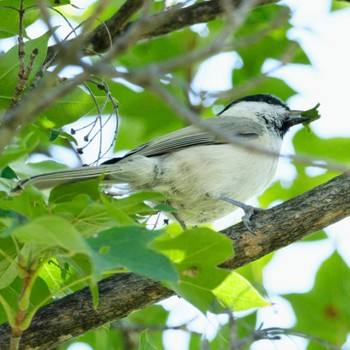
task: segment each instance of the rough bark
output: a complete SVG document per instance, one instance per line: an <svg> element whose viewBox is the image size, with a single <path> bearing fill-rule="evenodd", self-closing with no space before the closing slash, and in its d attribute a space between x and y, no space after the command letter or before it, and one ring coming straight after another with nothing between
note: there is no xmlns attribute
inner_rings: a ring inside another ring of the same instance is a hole
<svg viewBox="0 0 350 350"><path fill-rule="evenodd" d="M28 350L54 349L60 344L108 322L122 318L134 311L173 295L173 292L165 288L159 283L144 277L129 273L115 275L99 282L100 300L97 310L93 309L90 291L86 288L43 307L36 315L30 327L24 334L22 338L20 348ZM225 262L224 267L231 269L237 268L246 264L328 226L350 215L350 175L343 174L303 194L275 207L257 214L252 220L255 230L255 235L248 232L242 223L230 227L222 232L233 240L235 248L235 256ZM10 329L6 323L0 327L0 349L9 349Z"/></svg>

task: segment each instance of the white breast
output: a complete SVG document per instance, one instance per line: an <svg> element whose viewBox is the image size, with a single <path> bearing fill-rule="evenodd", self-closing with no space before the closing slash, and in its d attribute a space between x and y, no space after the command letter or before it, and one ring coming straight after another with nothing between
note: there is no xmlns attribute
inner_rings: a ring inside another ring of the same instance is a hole
<svg viewBox="0 0 350 350"><path fill-rule="evenodd" d="M237 208L221 200L213 199L216 195L222 195L243 202L260 193L271 181L275 173L278 157L259 153L233 145L223 144L219 145L201 146L193 147L159 157L159 166L161 170L155 185L152 190L164 193L169 199L169 204L177 209L176 215L187 224L196 224L211 222L224 216ZM263 147L273 152L279 152L281 141L277 136L261 137L252 141L257 147Z"/></svg>

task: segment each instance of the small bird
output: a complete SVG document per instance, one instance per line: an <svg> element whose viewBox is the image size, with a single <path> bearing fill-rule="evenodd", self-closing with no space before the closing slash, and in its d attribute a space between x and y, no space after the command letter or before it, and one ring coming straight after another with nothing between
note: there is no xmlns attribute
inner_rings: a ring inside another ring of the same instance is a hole
<svg viewBox="0 0 350 350"><path fill-rule="evenodd" d="M127 184L130 192L145 191L153 191L163 193L167 198L166 203L177 210L169 215L185 225L194 225L210 223L234 211L238 206L248 211L251 207L244 205L244 202L262 192L268 185L274 176L283 137L290 127L302 123L309 122L310 118L301 116L302 111L293 111L278 98L267 94L257 94L235 100L223 109L217 116L203 121L204 128L192 125L162 136L140 146L120 158L113 158L98 166L78 168L47 173L19 181L12 193L19 193L25 186L32 185L40 189L48 188L63 184L103 177L102 183L110 185ZM239 145L227 141L219 133L227 135L239 141ZM266 153L253 151L254 149L266 151ZM217 129L218 133L209 131L209 129Z"/></svg>

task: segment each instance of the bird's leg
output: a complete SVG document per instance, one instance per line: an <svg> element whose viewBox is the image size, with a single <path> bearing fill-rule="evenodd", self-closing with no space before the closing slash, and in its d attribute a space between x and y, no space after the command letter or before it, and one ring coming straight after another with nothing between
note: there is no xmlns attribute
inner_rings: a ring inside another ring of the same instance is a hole
<svg viewBox="0 0 350 350"><path fill-rule="evenodd" d="M257 208L255 207L235 200L228 197L222 196L220 195L216 197L218 198L229 203L234 205L242 209L245 213L243 217L242 216L242 221L246 228L252 233L254 233L254 231L251 224L251 220L250 220L253 215L264 210L265 209Z"/></svg>
<svg viewBox="0 0 350 350"><path fill-rule="evenodd" d="M172 213L173 216L180 225L183 230L186 231L187 229L187 227L184 221L179 218L176 213Z"/></svg>

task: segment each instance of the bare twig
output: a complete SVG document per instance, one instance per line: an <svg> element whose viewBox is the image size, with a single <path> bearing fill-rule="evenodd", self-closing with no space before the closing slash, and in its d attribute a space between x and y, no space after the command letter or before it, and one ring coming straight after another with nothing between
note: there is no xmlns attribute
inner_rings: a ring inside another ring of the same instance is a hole
<svg viewBox="0 0 350 350"><path fill-rule="evenodd" d="M277 327L273 327L269 328L264 328L258 329L253 332L245 338L238 341L236 349L245 349L251 344L256 341L265 339L270 340L281 340L281 335L288 336L294 336L302 338L318 344L327 349L334 350L341 350L341 348L322 339L306 333L304 332L289 329L285 329Z"/></svg>
<svg viewBox="0 0 350 350"><path fill-rule="evenodd" d="M97 111L97 116L94 121L78 129L74 129L73 132L74 134L84 129L89 128L88 132L84 135L84 141L87 142L83 147L79 147L78 151L80 155L83 153L84 149L91 145L92 141L99 135L99 148L96 163L111 149L113 145L117 138L117 134L119 129L119 122L118 105L110 91L107 83L94 78L87 81L96 85L100 90L104 91L106 95L101 107L87 83L84 84L85 88L89 91L91 97L94 101ZM114 137L112 143L108 147L106 151L102 153L102 141L103 135L102 135L104 127L108 124L113 115L115 115L115 120ZM112 104L112 111L104 122L102 121L102 117L105 112L106 107L108 102ZM98 124L99 126L97 130L95 129Z"/></svg>
<svg viewBox="0 0 350 350"><path fill-rule="evenodd" d="M19 24L18 47L18 68L17 83L11 101L11 103L8 108L11 109L18 103L21 98L22 93L29 76L31 69L33 63L36 56L32 53L28 67L30 67L30 70L25 68L25 54L26 56L24 41L23 33L24 33L23 23L25 11L24 6L24 0L21 0L19 10L15 9L19 15Z"/></svg>

